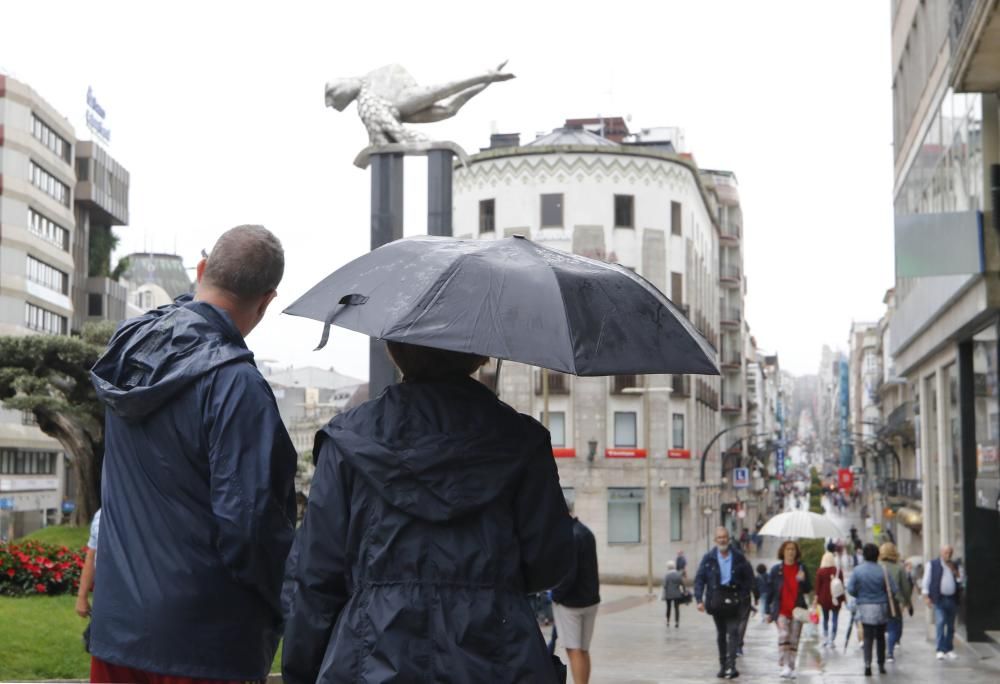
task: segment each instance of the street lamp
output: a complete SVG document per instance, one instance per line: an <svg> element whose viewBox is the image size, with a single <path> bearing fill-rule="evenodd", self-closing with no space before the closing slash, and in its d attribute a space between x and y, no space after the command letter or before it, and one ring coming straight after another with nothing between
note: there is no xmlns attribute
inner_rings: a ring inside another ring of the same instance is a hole
<svg viewBox="0 0 1000 684"><path fill-rule="evenodd" d="M650 596L653 592L652 586L653 576L653 562L652 491L651 467L650 462L652 458L651 439L651 414L649 402L649 393L672 393L673 389L669 387L653 387L648 385L649 376L645 376L646 387L630 387L622 389L623 393L643 395L644 445L646 453L645 459L647 530L647 591Z"/></svg>

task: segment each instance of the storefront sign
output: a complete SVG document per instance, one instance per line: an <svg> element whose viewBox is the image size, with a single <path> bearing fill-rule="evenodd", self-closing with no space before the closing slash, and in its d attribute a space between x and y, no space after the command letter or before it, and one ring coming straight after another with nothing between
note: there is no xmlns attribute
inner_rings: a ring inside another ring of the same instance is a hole
<svg viewBox="0 0 1000 684"><path fill-rule="evenodd" d="M608 489L608 502L642 502L645 498L645 488L632 488L614 487Z"/></svg>
<svg viewBox="0 0 1000 684"><path fill-rule="evenodd" d="M1000 475L1000 460L998 460L998 449L993 445L987 445L979 444L977 447L977 472L979 476L995 476Z"/></svg>
<svg viewBox="0 0 1000 684"><path fill-rule="evenodd" d="M840 468L838 471L838 485L841 490L848 493L853 490L854 478L852 471L848 468Z"/></svg>
<svg viewBox="0 0 1000 684"><path fill-rule="evenodd" d="M605 458L646 458L646 449L614 447L616 448L607 448L605 451Z"/></svg>
<svg viewBox="0 0 1000 684"><path fill-rule="evenodd" d="M0 498L0 510L14 510L14 500L10 498Z"/></svg>
<svg viewBox="0 0 1000 684"><path fill-rule="evenodd" d="M667 453L668 458L673 459L690 459L691 457L690 450L684 449L670 449Z"/></svg>
<svg viewBox="0 0 1000 684"><path fill-rule="evenodd" d="M555 447L551 450L553 451L553 456L557 458L572 458L576 456L575 452L575 448Z"/></svg>
<svg viewBox="0 0 1000 684"><path fill-rule="evenodd" d="M733 485L734 489L749 488L749 468L734 468L733 473Z"/></svg>

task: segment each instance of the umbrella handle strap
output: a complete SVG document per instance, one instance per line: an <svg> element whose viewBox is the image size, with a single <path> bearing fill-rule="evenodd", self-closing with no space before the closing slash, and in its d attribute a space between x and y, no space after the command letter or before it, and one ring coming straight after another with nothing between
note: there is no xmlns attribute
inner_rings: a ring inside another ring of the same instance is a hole
<svg viewBox="0 0 1000 684"><path fill-rule="evenodd" d="M342 297L339 301L337 306L333 308L327 316L324 322L324 327L320 342L314 351L322 350L328 342L332 323L338 314L347 306L359 306L364 304L370 299L366 296L358 294L350 294Z"/></svg>

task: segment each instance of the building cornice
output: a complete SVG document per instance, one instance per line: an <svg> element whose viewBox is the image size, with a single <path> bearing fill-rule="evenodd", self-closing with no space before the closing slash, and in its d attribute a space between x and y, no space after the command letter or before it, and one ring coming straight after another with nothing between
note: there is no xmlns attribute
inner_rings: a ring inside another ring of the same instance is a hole
<svg viewBox="0 0 1000 684"><path fill-rule="evenodd" d="M721 236L720 228L711 208L711 203L708 192L700 176L699 168L690 160L675 154L640 147L581 145L557 145L552 146L527 146L507 147L485 150L469 157L469 174L477 163L498 160L506 158L555 155L560 156L571 154L644 158L677 165L689 172L702 198L706 214L714 228L717 236Z"/></svg>

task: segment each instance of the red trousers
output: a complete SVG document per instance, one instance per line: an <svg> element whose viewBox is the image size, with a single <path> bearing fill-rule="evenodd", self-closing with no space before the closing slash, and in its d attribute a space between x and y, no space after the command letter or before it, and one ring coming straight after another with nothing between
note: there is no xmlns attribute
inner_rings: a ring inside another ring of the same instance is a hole
<svg viewBox="0 0 1000 684"><path fill-rule="evenodd" d="M118 665L110 664L92 656L91 662L90 681L94 683L139 684L258 684L234 680L203 679L156 674Z"/></svg>

